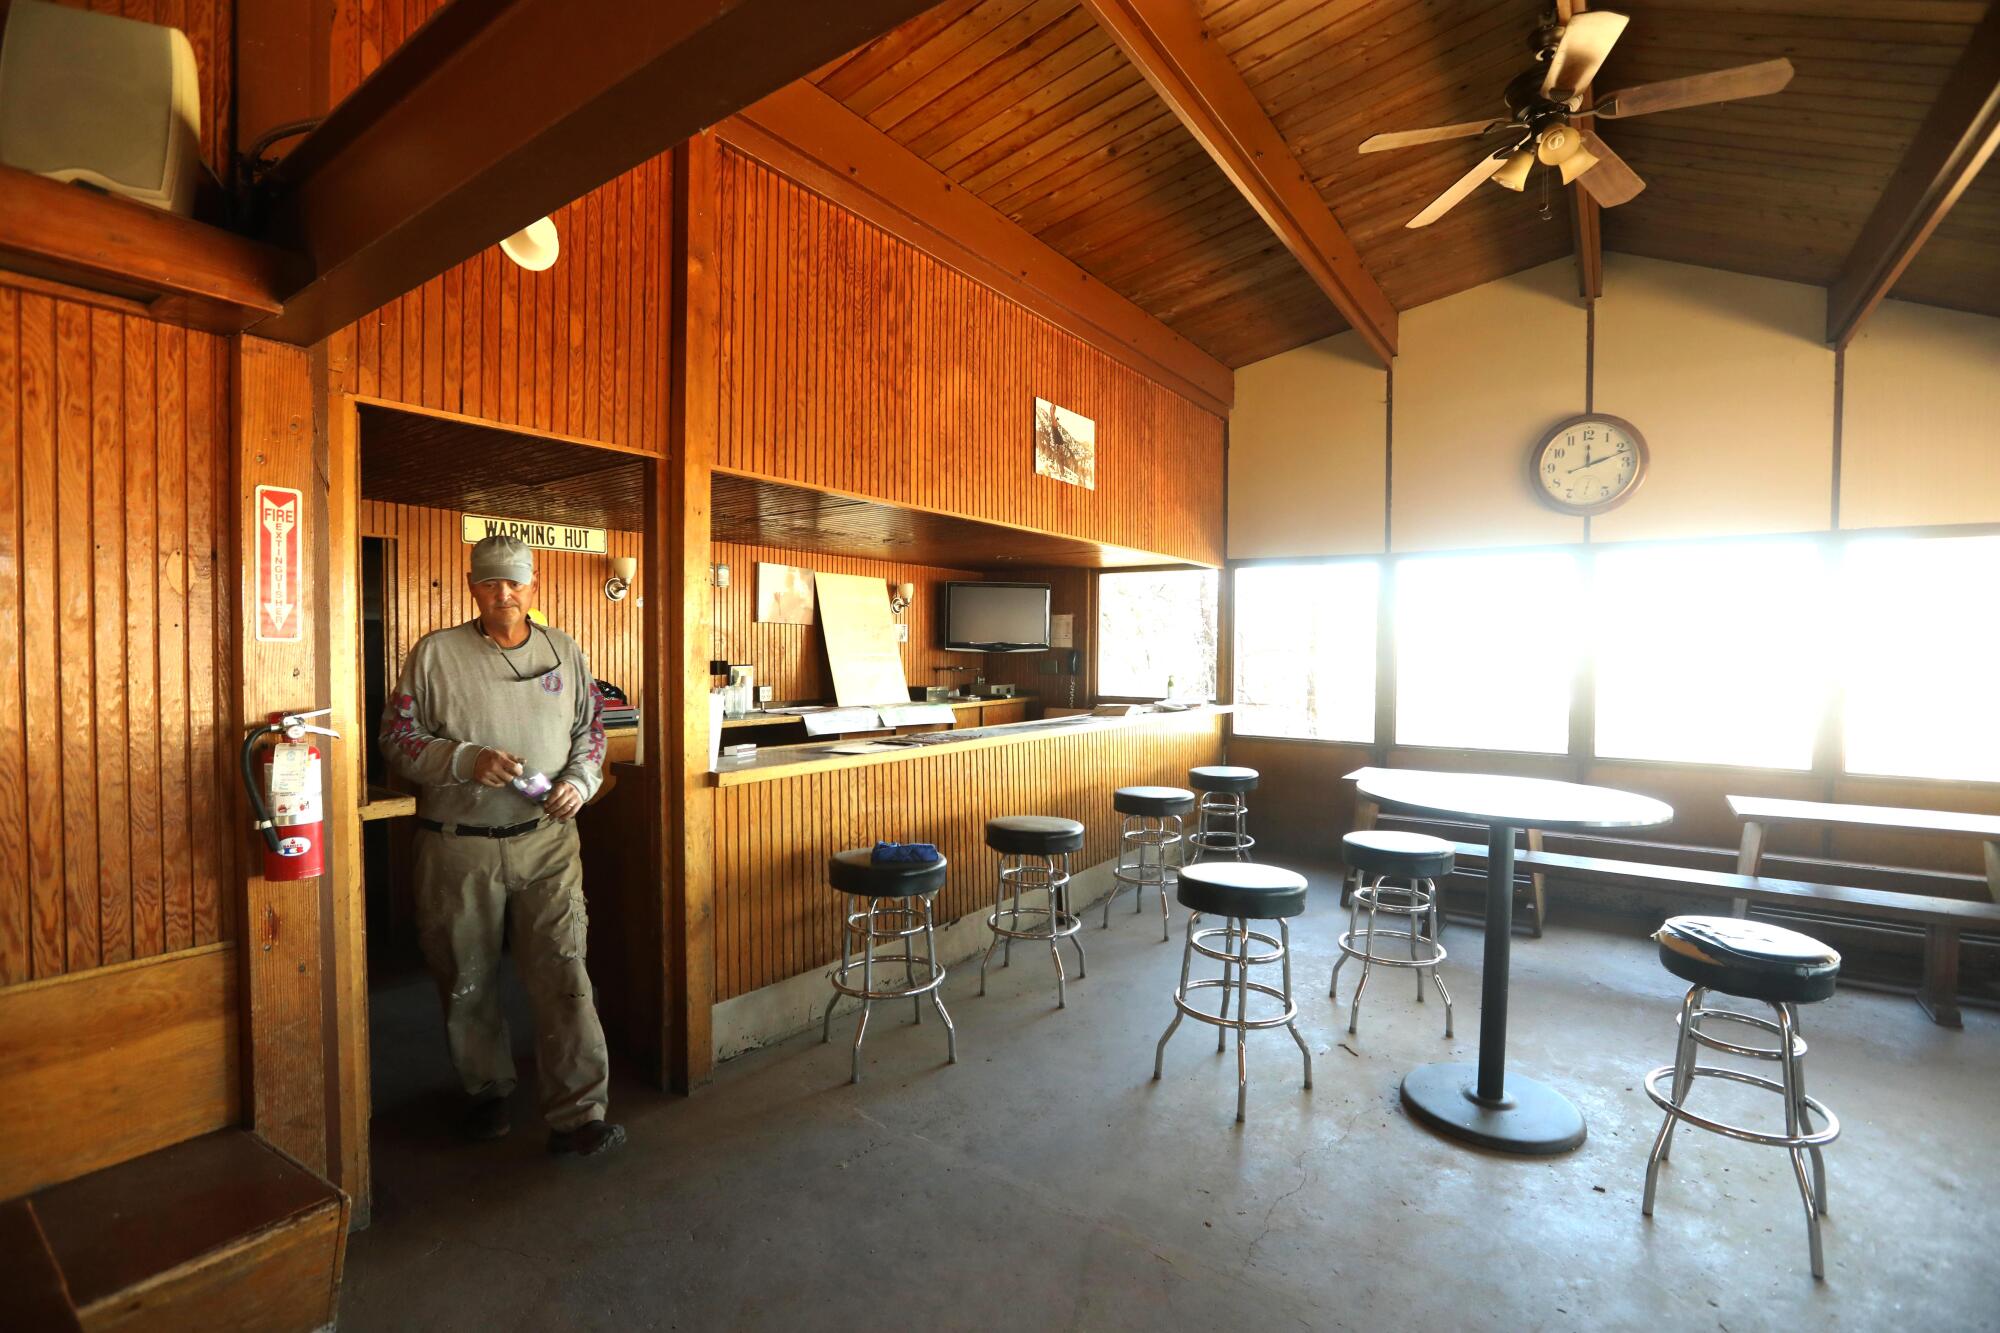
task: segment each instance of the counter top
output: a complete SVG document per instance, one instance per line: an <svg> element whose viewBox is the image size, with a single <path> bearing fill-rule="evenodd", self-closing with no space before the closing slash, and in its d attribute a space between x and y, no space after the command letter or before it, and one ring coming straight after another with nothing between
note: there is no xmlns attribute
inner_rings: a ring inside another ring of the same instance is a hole
<svg viewBox="0 0 2000 1333"><path fill-rule="evenodd" d="M711 785L725 787L792 776L915 759L930 753L965 751L1049 739L1067 735L1159 723L1180 719L1213 719L1234 710L1230 705L1202 705L1181 710L1147 712L1118 717L1100 717L1088 714L926 734L940 739L915 743L830 741L765 749L745 759L722 758L710 775ZM870 745L865 752L843 754L836 751L864 744Z"/></svg>
<svg viewBox="0 0 2000 1333"><path fill-rule="evenodd" d="M962 711L1032 702L1037 696L1023 693L1001 698L947 699L931 705L919 700L902 705L883 705L883 707L906 707L943 706ZM804 716L799 714L757 711L740 718L725 718L723 725L725 729L801 724ZM827 710L832 710L835 705L826 705Z"/></svg>

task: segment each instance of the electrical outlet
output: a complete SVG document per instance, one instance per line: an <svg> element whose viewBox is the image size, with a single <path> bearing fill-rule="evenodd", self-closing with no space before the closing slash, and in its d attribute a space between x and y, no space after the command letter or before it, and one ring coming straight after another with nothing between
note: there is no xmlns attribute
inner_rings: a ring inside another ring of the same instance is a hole
<svg viewBox="0 0 2000 1333"><path fill-rule="evenodd" d="M909 635L909 628L907 624L897 623L895 626L895 641L901 643L907 642Z"/></svg>

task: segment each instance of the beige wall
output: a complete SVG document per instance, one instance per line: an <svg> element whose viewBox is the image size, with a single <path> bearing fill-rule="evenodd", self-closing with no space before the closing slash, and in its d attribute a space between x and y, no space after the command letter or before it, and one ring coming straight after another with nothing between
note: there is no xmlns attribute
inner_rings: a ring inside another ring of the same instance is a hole
<svg viewBox="0 0 2000 1333"><path fill-rule="evenodd" d="M1593 347L1567 259L1403 313L1402 350L1388 379L1393 411L1379 411L1384 373L1368 368L1351 333L1239 369L1230 434L1230 557L1364 554L1382 549L1384 458L1393 461L1393 550L1408 551L1584 541L1585 523L1544 508L1529 489L1525 455L1555 421L1582 411L1591 386L1596 409L1630 419L1650 444L1650 475L1627 505L1591 520L1588 540L1600 542L1825 530L1834 522L1835 356L1824 342L1824 292L1818 288L1609 253L1594 340L1594 387L1586 368ZM1844 528L2000 522L2000 319L1886 301L1844 359L1840 525Z"/></svg>
<svg viewBox="0 0 2000 1333"><path fill-rule="evenodd" d="M1885 301L1871 316L1845 355L1841 495L1842 527L2000 522L2000 319L1897 301Z"/></svg>
<svg viewBox="0 0 2000 1333"><path fill-rule="evenodd" d="M1372 553L1384 550L1383 508L1388 375L1358 335L1351 331L1241 369L1236 376L1237 407L1230 420L1229 554L1241 557Z"/></svg>

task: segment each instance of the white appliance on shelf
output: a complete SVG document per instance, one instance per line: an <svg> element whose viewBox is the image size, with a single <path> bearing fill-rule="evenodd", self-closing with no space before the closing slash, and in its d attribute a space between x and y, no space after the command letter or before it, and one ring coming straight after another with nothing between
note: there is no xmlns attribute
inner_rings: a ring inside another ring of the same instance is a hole
<svg viewBox="0 0 2000 1333"><path fill-rule="evenodd" d="M0 162L59 180L81 182L185 216L192 214L201 173L199 77L191 43L180 30L35 0L12 0L0 44Z"/></svg>

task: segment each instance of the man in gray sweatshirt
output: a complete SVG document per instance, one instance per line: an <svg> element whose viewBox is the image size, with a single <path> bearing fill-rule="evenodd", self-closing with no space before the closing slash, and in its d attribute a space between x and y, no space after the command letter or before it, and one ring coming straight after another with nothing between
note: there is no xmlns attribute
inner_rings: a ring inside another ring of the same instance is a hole
<svg viewBox="0 0 2000 1333"><path fill-rule="evenodd" d="M415 904L420 943L443 1002L450 1056L471 1102L463 1128L474 1139L497 1138L510 1130L507 1102L517 1077L497 983L504 927L511 916L513 952L534 1010L539 1091L551 1152L594 1155L624 1142L623 1128L607 1122L608 1056L585 965L587 924L575 814L599 787L605 743L601 696L580 648L567 634L529 621L535 579L532 550L514 537L491 536L474 546L467 582L479 612L477 619L426 635L411 650L382 719L380 745L395 771L419 785ZM533 780L538 774L552 781L544 792Z"/></svg>

